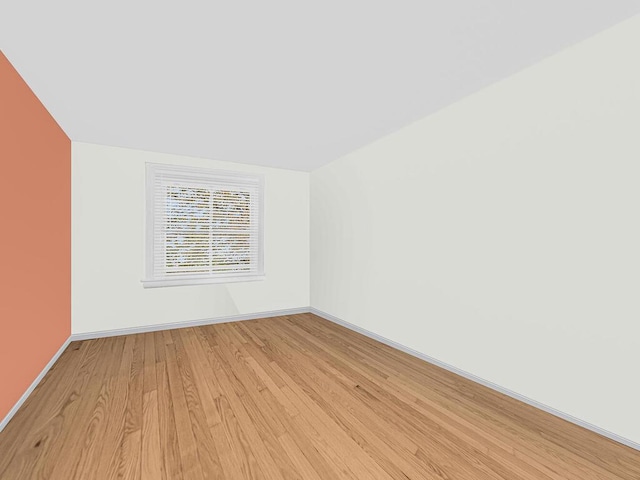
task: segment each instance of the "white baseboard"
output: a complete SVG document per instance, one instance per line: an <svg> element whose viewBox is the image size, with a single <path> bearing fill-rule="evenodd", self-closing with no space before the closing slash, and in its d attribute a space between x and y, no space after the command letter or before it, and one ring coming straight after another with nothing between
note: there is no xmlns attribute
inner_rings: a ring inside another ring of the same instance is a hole
<svg viewBox="0 0 640 480"><path fill-rule="evenodd" d="M303 307L301 308L287 309L247 314L243 314L212 318L179 322L166 323L119 329L106 330L82 333L75 333L71 335L71 341L87 340L108 337L151 332L158 331L209 325L267 318L279 316L309 313L309 307Z"/></svg>
<svg viewBox="0 0 640 480"><path fill-rule="evenodd" d="M337 324L413 356L496 391L510 397L572 423L634 449L640 451L640 444L589 423L553 408L505 388L441 361L372 332L315 308L311 307L309 312L320 317Z"/></svg>
<svg viewBox="0 0 640 480"><path fill-rule="evenodd" d="M49 371L72 341L70 336L63 344L28 388L8 413L0 422L0 433L2 431L13 417Z"/></svg>

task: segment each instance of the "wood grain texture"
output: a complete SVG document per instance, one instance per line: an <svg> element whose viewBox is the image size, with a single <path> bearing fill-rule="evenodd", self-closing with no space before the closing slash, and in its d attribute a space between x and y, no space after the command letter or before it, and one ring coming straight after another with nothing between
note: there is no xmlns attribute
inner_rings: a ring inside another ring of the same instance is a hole
<svg viewBox="0 0 640 480"><path fill-rule="evenodd" d="M640 453L311 314L290 316L77 342L73 342L0 436L0 479L83 479L264 479L497 480L638 480L640 476Z"/></svg>

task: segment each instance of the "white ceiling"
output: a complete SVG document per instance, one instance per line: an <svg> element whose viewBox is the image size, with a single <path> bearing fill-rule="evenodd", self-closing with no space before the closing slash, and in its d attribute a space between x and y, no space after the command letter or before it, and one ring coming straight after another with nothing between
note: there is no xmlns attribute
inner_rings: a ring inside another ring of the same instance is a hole
<svg viewBox="0 0 640 480"><path fill-rule="evenodd" d="M84 0L2 0L0 6L0 47L73 140L309 171L399 128L640 11L640 0L471 0L357 1L341 0L305 1L115 0L96 2Z"/></svg>

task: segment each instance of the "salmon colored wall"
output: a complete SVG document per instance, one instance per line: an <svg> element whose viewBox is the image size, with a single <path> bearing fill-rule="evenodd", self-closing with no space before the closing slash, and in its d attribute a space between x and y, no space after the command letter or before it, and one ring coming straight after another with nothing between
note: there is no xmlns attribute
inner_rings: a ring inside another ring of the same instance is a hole
<svg viewBox="0 0 640 480"><path fill-rule="evenodd" d="M69 139L2 53L0 51L0 420L3 419L70 335L70 237L71 143Z"/></svg>

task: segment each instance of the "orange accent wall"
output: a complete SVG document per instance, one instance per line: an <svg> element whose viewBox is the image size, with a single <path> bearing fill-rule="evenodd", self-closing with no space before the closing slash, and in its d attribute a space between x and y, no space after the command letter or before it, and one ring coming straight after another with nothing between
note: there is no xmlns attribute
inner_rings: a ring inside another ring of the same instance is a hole
<svg viewBox="0 0 640 480"><path fill-rule="evenodd" d="M71 257L70 253L71 233L71 141L0 51L0 420L3 419L70 335L71 321Z"/></svg>

